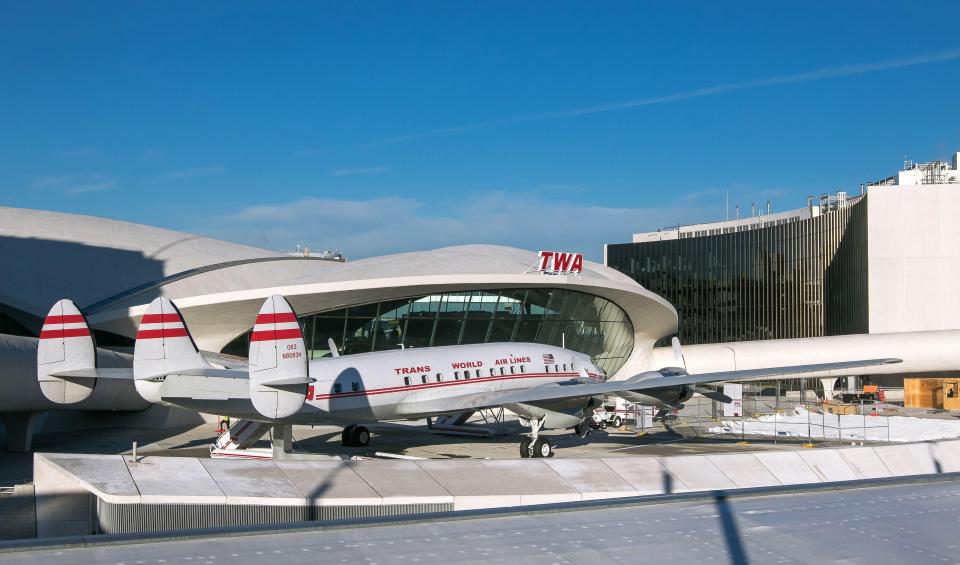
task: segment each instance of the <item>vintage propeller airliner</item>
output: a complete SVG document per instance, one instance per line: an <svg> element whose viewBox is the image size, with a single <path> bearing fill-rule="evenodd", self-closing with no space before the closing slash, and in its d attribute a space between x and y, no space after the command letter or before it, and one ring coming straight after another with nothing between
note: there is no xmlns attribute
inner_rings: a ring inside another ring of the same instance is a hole
<svg viewBox="0 0 960 565"><path fill-rule="evenodd" d="M554 346L529 343L490 343L374 352L309 360L296 314L284 297L275 294L266 300L256 318L250 340L247 365L199 352L176 305L164 296L154 300L141 319L135 343L132 369L98 369L95 365L95 346L85 318L69 299L55 303L44 323L38 350L38 381L45 396L59 403L75 403L90 395L98 379L133 379L138 392L149 402L164 403L202 412L276 424L342 424L344 445L367 445L371 435L365 424L395 420L409 420L490 408L504 408L518 415L521 423L532 430L520 443L521 457L551 457L555 446L539 433L545 428L570 428L585 436L592 412L608 394L664 409L680 408L696 391L726 402L729 398L699 385L734 380L792 378L805 372L838 370L899 362L899 359L876 359L688 375L678 341L674 340L676 366L641 373L613 382L587 355Z"/></svg>

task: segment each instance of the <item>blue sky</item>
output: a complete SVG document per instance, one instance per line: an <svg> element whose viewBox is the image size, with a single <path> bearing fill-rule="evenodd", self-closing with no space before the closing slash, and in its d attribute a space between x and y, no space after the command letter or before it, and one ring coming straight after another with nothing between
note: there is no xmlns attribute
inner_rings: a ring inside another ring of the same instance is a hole
<svg viewBox="0 0 960 565"><path fill-rule="evenodd" d="M351 258L474 242L579 250L598 260L604 242L629 241L631 232L724 217L724 193L741 205L772 200L775 211L801 206L806 195L845 189L895 172L905 156L917 160L945 159L960 148L960 41L956 33L960 3L730 2L302 2L38 2L5 2L0 23L0 205L92 214L201 233L274 249L338 247Z"/></svg>

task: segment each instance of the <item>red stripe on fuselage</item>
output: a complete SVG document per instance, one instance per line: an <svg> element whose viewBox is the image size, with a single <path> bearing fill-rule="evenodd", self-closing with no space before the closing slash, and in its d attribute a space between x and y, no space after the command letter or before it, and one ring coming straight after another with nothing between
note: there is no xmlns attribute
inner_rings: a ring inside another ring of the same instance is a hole
<svg viewBox="0 0 960 565"><path fill-rule="evenodd" d="M255 320L255 324L279 323L292 322L297 322L296 315L290 311L286 313L275 313L259 314Z"/></svg>
<svg viewBox="0 0 960 565"><path fill-rule="evenodd" d="M136 339L152 339L165 338L188 337L188 331L184 328L172 328L168 329L161 329L141 330L136 334Z"/></svg>
<svg viewBox="0 0 960 565"><path fill-rule="evenodd" d="M179 315L175 313L169 314L146 314L142 316L141 324L156 323L173 323L182 321Z"/></svg>
<svg viewBox="0 0 960 565"><path fill-rule="evenodd" d="M270 341L284 339L295 339L303 337L302 336L298 327L297 329L292 329L272 330L251 332L251 341Z"/></svg>
<svg viewBox="0 0 960 565"><path fill-rule="evenodd" d="M75 337L90 336L90 332L88 328L84 327L85 328L77 328L58 330L47 330L41 331L39 338L44 339L60 338Z"/></svg>
<svg viewBox="0 0 960 565"><path fill-rule="evenodd" d="M571 371L571 373L530 373L507 375L499 375L491 377L473 377L466 379L405 385L361 391L350 391L338 393L315 395L313 400L325 400L335 398L341 398L376 395L407 391L475 383L531 378L561 378L568 379L579 374Z"/></svg>
<svg viewBox="0 0 960 565"><path fill-rule="evenodd" d="M77 314L75 315L53 316L47 316L44 321L44 325L62 324L75 323L86 323L82 315Z"/></svg>

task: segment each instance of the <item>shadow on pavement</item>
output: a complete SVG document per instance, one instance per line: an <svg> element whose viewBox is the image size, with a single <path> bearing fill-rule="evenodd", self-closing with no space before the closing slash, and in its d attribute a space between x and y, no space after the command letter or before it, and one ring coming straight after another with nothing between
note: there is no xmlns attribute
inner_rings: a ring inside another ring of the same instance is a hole
<svg viewBox="0 0 960 565"><path fill-rule="evenodd" d="M721 492L715 496L715 502L721 522L724 537L730 557L731 564L739 565L748 563L748 559L741 538L735 517L725 494Z"/></svg>

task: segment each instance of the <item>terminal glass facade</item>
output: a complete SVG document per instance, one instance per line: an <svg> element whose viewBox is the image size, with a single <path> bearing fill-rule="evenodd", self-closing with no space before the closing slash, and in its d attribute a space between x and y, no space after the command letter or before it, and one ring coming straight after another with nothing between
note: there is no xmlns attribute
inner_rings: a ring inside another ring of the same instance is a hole
<svg viewBox="0 0 960 565"><path fill-rule="evenodd" d="M435 294L369 304L298 316L311 359L330 355L328 339L332 338L344 355L409 347L422 347L499 342L526 342L556 345L587 354L609 375L621 367L632 352L634 333L632 324L622 309L608 300L593 295L562 289L536 288L471 291ZM248 332L226 346L223 352L247 356Z"/></svg>
<svg viewBox="0 0 960 565"><path fill-rule="evenodd" d="M629 276L651 291L664 297L675 306L679 317L679 337L682 343L697 344L770 339L814 337L868 332L867 269L867 200L861 198L845 206L826 211L817 216L765 226L741 226L740 231L641 243L613 244L607 246L607 264Z"/></svg>

